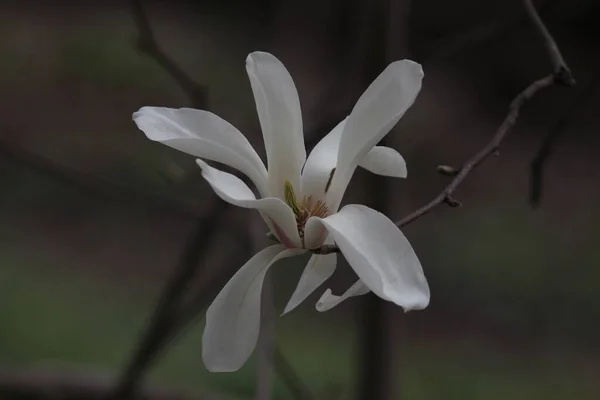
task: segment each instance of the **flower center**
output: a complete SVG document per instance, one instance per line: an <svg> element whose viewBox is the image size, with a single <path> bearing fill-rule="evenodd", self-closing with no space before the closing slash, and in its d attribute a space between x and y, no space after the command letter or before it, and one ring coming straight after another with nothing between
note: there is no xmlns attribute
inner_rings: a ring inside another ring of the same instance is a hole
<svg viewBox="0 0 600 400"><path fill-rule="evenodd" d="M301 201L298 201L291 183L286 179L284 191L285 201L293 211L296 219L298 232L302 242L302 246L305 247L304 238L305 224L309 218L314 216L324 218L329 215L329 209L326 203L320 200L316 200L311 196L304 196Z"/></svg>

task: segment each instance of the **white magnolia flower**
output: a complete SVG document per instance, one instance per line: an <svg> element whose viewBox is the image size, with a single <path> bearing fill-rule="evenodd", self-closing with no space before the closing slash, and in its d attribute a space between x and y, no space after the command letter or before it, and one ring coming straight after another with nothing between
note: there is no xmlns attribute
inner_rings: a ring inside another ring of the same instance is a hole
<svg viewBox="0 0 600 400"><path fill-rule="evenodd" d="M203 360L210 371L233 371L239 369L251 355L259 337L260 302L262 283L268 268L279 260L301 254L325 244L335 243L360 278L343 296L334 296L328 289L316 305L322 311L332 308L348 297L364 294L369 291L408 310L425 308L429 302L429 288L419 261L409 242L394 223L381 213L362 205L347 205L338 211L345 189L358 165L376 174L406 178L406 165L400 154L391 148L375 146L394 126L414 101L420 89L423 73L420 65L406 59L389 65L361 96L351 113L318 143L307 158L304 143L300 103L293 80L281 62L269 53L255 52L247 56L246 67L254 95L267 153L267 168L244 136L232 125L211 112L186 108L178 109L143 107L133 115L134 122L150 139L195 156L231 166L248 176L256 187L259 197L239 178L210 166L202 160L197 160L203 175L219 197L234 205L258 210L280 243L266 248L254 256L232 277L208 309L203 337ZM291 311L332 275L336 266L337 254L320 255L313 253L284 312Z"/></svg>

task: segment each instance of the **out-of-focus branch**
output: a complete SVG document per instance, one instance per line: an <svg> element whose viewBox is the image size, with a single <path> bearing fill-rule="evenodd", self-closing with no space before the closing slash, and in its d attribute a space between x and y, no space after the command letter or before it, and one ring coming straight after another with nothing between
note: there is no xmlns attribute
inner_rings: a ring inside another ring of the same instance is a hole
<svg viewBox="0 0 600 400"><path fill-rule="evenodd" d="M273 359L272 361L275 368L275 372L278 374L285 384L290 392L293 398L299 400L314 400L315 398L308 387L303 382L289 362L287 360L281 349L276 345L273 350Z"/></svg>
<svg viewBox="0 0 600 400"><path fill-rule="evenodd" d="M256 400L271 400L274 380L273 355L275 347L275 319L277 316L273 296L272 278L271 274L267 274L264 278L260 304L260 329L258 341L255 352L257 355L256 384L254 398ZM255 219L251 224L250 230L250 245L253 254L266 246L266 238L260 234L260 230L264 230L262 222Z"/></svg>
<svg viewBox="0 0 600 400"><path fill-rule="evenodd" d="M523 105L536 94L542 90L555 85L573 86L575 82L570 70L563 58L558 47L533 6L530 0L523 0L528 14L534 26L542 38L550 56L553 69L553 73L532 83L514 98L510 105L508 114L490 141L470 159L465 162L459 170L445 166L439 167L438 171L454 177L448 186L438 195L428 203L395 223L399 228L407 225L428 213L441 204L446 204L452 207L457 207L462 204L452 196L454 192L466 178L471 171L491 156L497 154L500 144L514 126ZM334 245L326 245L312 251L318 254L327 254L341 251Z"/></svg>
<svg viewBox="0 0 600 400"><path fill-rule="evenodd" d="M257 358L256 379L256 385L254 397L255 400L271 400L274 379L273 368L273 354L275 346L275 321L276 313L273 301L271 276L267 275L263 284L263 288L261 304L260 329L260 335L256 349Z"/></svg>
<svg viewBox="0 0 600 400"><path fill-rule="evenodd" d="M533 3L532 0L523 0L524 5L530 20L533 24L537 33L540 36L550 58L551 63L554 69L554 73L555 83L561 84L567 86L574 86L576 82L570 70L563 57L557 44L542 20Z"/></svg>
<svg viewBox="0 0 600 400"><path fill-rule="evenodd" d="M114 398L125 399L134 395L146 370L165 343L170 334L173 324L172 320L190 282L197 272L200 259L210 243L210 238L217 226L227 207L224 202L215 202L209 217L205 221L197 220L194 227L194 231L187 243L178 266L164 288L147 329L139 341L138 345L119 380L114 392ZM166 72L170 74L181 88L187 93L193 106L199 108L207 108L208 97L206 88L196 83L174 62L165 54L159 46L153 34L148 20L140 1L132 0L131 5L132 14L138 29L138 46L140 50L160 64Z"/></svg>
<svg viewBox="0 0 600 400"><path fill-rule="evenodd" d="M191 101L192 105L196 108L206 109L208 105L208 92L206 87L197 83L186 74L185 71L166 55L159 45L153 33L145 11L141 4L141 0L131 0L131 11L138 30L138 36L137 43L140 50L148 56L154 59L165 71L171 75L181 89L187 94Z"/></svg>
<svg viewBox="0 0 600 400"><path fill-rule="evenodd" d="M481 45L492 40L496 40L501 38L515 29L519 28L522 24L527 22L528 18L527 14L521 11L506 19L482 23L464 30L451 36L441 38L435 42L425 51L424 58L424 63L443 58L450 57L467 49L471 49L476 46ZM551 2L545 0L537 2L537 9L540 11L547 7Z"/></svg>
<svg viewBox="0 0 600 400"><path fill-rule="evenodd" d="M522 16L514 20L502 21L494 21L480 24L472 28L460 32L454 35L437 40L426 53L424 57L426 62L451 56L464 50L469 49L486 42L504 35L519 23L522 17Z"/></svg>
<svg viewBox="0 0 600 400"><path fill-rule="evenodd" d="M584 107L591 99L596 92L600 83L599 75L595 75L592 79L573 101L569 107L564 111L554 126L547 133L530 164L530 204L534 207L539 206L542 198L543 190L543 180L544 170L548 160L558 139L567 131L569 123L573 120L574 115Z"/></svg>
<svg viewBox="0 0 600 400"><path fill-rule="evenodd" d="M69 370L59 371L39 369L29 370L19 370L11 368L10 370L0 370L0 393L9 398L35 400L107 400L112 389L112 381L108 375L101 375L88 372L74 371ZM224 399L216 395L194 396L166 388L151 387L139 392L141 394L129 400L177 400Z"/></svg>
<svg viewBox="0 0 600 400"><path fill-rule="evenodd" d="M358 399L399 400L398 393L401 393L402 372L397 367L396 359L397 355L392 345L395 339L392 332L394 327L394 318L392 317L390 303L370 293L361 299L361 308L359 322L359 360L357 381L358 381ZM368 192L372 194L372 207L386 214L390 209L390 191L389 180L380 176L370 177L367 184ZM381 145L386 145L383 141Z"/></svg>
<svg viewBox="0 0 600 400"><path fill-rule="evenodd" d="M157 353L162 348L170 334L173 324L172 320L189 285L198 270L198 266L202 256L212 243L210 239L217 227L223 213L227 207L227 202L216 202L210 217L204 220L196 220L194 231L185 247L179 264L164 288L147 329L142 337L127 366L120 378L114 396L119 399L127 399L133 395L144 373Z"/></svg>
<svg viewBox="0 0 600 400"><path fill-rule="evenodd" d="M146 367L152 364L160 354L179 336L185 332L206 308L217 293L226 283L244 261L251 250L249 245L250 241L246 240L239 243L243 248L235 252L234 256L224 267L219 269L218 273L205 281L198 287L193 289L194 293L188 301L173 312L166 322L167 325L163 326L164 330L160 332L159 341L153 342L155 350L151 352L142 352L146 355L145 363ZM275 371L284 382L294 399L303 400L313 400L314 396L285 357L279 347L275 344L272 361Z"/></svg>
<svg viewBox="0 0 600 400"><path fill-rule="evenodd" d="M210 238L227 208L227 203L217 200L208 217L200 220L200 212L192 209L178 201L143 192L84 173L18 148L6 142L0 142L0 155L8 159L51 178L97 196L124 203L130 203L138 207L166 212L195 221L194 231L191 235L178 267L165 287L149 325L118 383L116 388L105 387L100 391L101 398L105 399L109 396L119 398L134 398L142 377L146 370L173 337L184 328L203 310L214 295L207 287L196 296L189 307L181 309L180 303L188 284L197 271L197 266L202 255L211 243ZM68 376L40 385L33 384L36 379L26 374L26 380L14 379L13 383L5 384L13 379L4 379L7 375L0 374L0 392L9 394L23 388L19 393L27 393L28 398L46 398L51 394L51 398L64 399L94 399L95 385L88 387L77 379ZM160 51L154 40L144 13L139 2L134 0L132 6L140 32L142 43L146 43L146 52L150 51L152 56L176 79L179 85L194 87L185 90L190 96L194 105L198 107L207 108L206 89L186 78L184 73ZM295 386L302 385L294 371L285 363L283 371L277 371L286 376L287 383L296 381ZM180 399L175 396L160 397L143 394L138 397L151 400L166 398L172 400ZM223 282L232 274L222 274L214 281ZM59 396L53 391L54 386L59 389L66 388L64 393ZM275 367L282 365L281 358L275 357ZM18 382L28 382L21 386ZM25 386L31 386L26 392Z"/></svg>
<svg viewBox="0 0 600 400"><path fill-rule="evenodd" d="M400 400L402 373L397 367L396 354L393 348L393 321L390 304L379 297L372 295L362 297L359 324L359 331L357 377L357 399ZM368 61L363 76L367 82L375 78L388 63L398 58L411 58L411 39L409 30L412 0L375 0L370 3L373 12L372 25L373 36L370 45L370 51L367 56ZM366 184L366 191L371 194L367 200L373 208L387 214L390 208L390 182L381 176L370 177ZM387 146L384 138L379 145ZM400 206L397 201L394 206Z"/></svg>
<svg viewBox="0 0 600 400"><path fill-rule="evenodd" d="M201 224L197 224L194 233L190 239L178 268L174 273L170 281L165 287L148 328L121 377L113 395L118 399L125 399L134 394L146 370L157 357L180 332L185 329L196 316L204 309L214 294L207 285L196 295L189 306L182 307L182 302L190 280L197 272L197 266L201 256L210 245L210 238L227 208L227 202L217 201L208 219ZM161 50L153 34L148 20L139 0L131 0L132 11L139 33L138 45L141 50L154 59L175 79L178 84L189 96L193 106L197 108L208 109L208 94L206 88L196 83L174 62ZM220 281L228 278L230 274L221 274L214 281Z"/></svg>
<svg viewBox="0 0 600 400"><path fill-rule="evenodd" d="M0 156L25 167L33 171L49 177L54 180L77 188L83 192L114 201L129 204L138 208L142 207L149 210L163 212L187 219L198 218L201 210L195 210L179 201L153 193L148 193L98 177L82 172L18 147L4 140L0 140Z"/></svg>
<svg viewBox="0 0 600 400"><path fill-rule="evenodd" d="M114 391L114 398L119 399L126 399L134 395L142 380L144 374L161 349L165 346L173 328L173 319L190 282L197 272L200 259L211 243L210 239L227 208L226 202L216 201L209 217L204 221L197 220L194 230L184 250L181 261L164 288L147 329L139 341L138 345L121 376ZM177 83L188 95L193 106L199 108L208 108L208 94L206 88L196 83L173 61L160 48L153 34L145 12L139 0L131 0L131 9L138 31L138 45L141 51L158 62L174 79Z"/></svg>

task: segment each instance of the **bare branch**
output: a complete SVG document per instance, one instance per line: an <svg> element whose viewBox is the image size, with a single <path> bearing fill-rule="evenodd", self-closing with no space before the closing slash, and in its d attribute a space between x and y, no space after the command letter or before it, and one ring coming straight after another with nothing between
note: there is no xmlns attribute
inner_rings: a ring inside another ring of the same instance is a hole
<svg viewBox="0 0 600 400"><path fill-rule="evenodd" d="M101 398L106 398L109 392L115 398L133 398L142 377L146 370L177 332L185 327L206 305L214 295L210 290L203 291L194 302L194 306L183 310L178 310L180 301L190 280L197 272L197 266L202 255L211 243L209 239L227 208L227 202L216 201L210 214L206 219L201 219L199 212L176 200L138 191L132 188L84 173L21 149L2 141L0 145L0 156L23 165L32 170L96 196L149 209L165 212L196 221L194 231L190 238L178 267L165 287L150 322L149 326L127 366L116 389L101 388ZM73 378L62 377L56 382L52 381L38 386L33 383L37 377L26 375L22 381L13 375L0 374L0 392L5 393L31 393L32 398L45 398L46 389L50 391L51 397L59 399L94 399L95 385L88 386ZM191 97L193 105L200 108L207 108L207 94L205 88L196 84L190 79L169 59L161 52L154 39L139 1L133 0L132 6L144 51L155 59L169 72ZM284 366L287 383L298 380L294 372ZM144 395L139 398L152 400L166 398L173 400L180 398L175 396L148 396ZM65 388L64 398L54 392L55 385L62 393ZM281 363L281 358L276 358L276 366ZM228 278L230 274L224 275L220 279ZM30 386L31 392L25 389ZM299 381L294 385L302 385Z"/></svg>
<svg viewBox="0 0 600 400"><path fill-rule="evenodd" d="M533 6L530 0L523 0L529 17L542 38L552 61L553 73L532 83L514 98L509 107L509 112L489 143L485 146L463 165L448 186L438 195L428 203L395 223L399 228L407 225L428 213L441 204L447 204L452 207L457 207L461 203L452 197L453 193L466 178L471 171L492 155L497 154L500 144L515 124L519 115L522 106L537 93L556 84L571 86L576 83L560 52L558 47ZM336 245L325 245L312 251L317 254L328 254L341 251Z"/></svg>
<svg viewBox="0 0 600 400"><path fill-rule="evenodd" d="M424 57L425 63L438 59L450 57L465 50L478 46L490 41L499 39L508 34L515 29L520 28L522 24L530 20L527 10L525 13L519 12L502 20L496 20L489 22L484 22L448 37L444 37L438 40L425 52ZM546 0L538 0L536 8L538 12L550 6L551 2Z"/></svg>
<svg viewBox="0 0 600 400"><path fill-rule="evenodd" d="M167 55L160 47L152 32L149 21L143 8L140 0L131 0L131 9L138 31L139 36L137 44L139 49L148 56L154 59L165 71L171 75L178 85L188 96L191 100L192 105L196 108L206 109L208 105L208 92L206 87L197 83L192 79L172 60Z"/></svg>
<svg viewBox="0 0 600 400"><path fill-rule="evenodd" d="M272 361L275 368L276 373L279 374L282 379L291 393L294 399L303 400L314 400L315 398L307 386L303 382L294 369L289 363L281 350L277 345L274 348Z"/></svg>
<svg viewBox="0 0 600 400"><path fill-rule="evenodd" d="M210 245L210 237L228 206L226 202L218 201L207 220L197 225L184 253L182 260L170 281L164 289L149 326L132 358L123 374L115 391L115 398L126 398L135 392L143 375L149 366L177 335L189 325L213 297L214 293L207 287L200 291L188 306L181 306L189 282L196 272L201 255ZM132 13L138 28L139 37L138 44L141 51L153 58L175 79L178 84L189 96L193 106L197 108L209 109L207 89L195 82L174 62L159 47L151 29L148 19L139 0L131 0ZM218 281L228 278L230 274L222 274L214 280Z"/></svg>
<svg viewBox="0 0 600 400"><path fill-rule="evenodd" d="M136 390L145 371L154 359L156 354L163 348L173 327L173 318L185 293L187 288L199 269L199 263L202 256L212 243L210 239L217 227L223 213L227 208L227 202L217 202L211 216L204 220L196 220L194 231L185 247L179 264L164 288L147 329L140 341L120 379L115 390L115 398L122 399L129 398Z"/></svg>
<svg viewBox="0 0 600 400"><path fill-rule="evenodd" d="M179 265L164 288L148 327L121 376L114 391L114 397L118 399L125 399L131 397L136 391L145 372L156 356L166 345L174 327L174 319L190 282L197 272L200 259L211 243L210 238L228 207L226 203L217 200L214 205L209 217L205 221L197 220L194 230L185 248ZM140 50L157 61L175 80L182 90L187 93L193 106L197 108L208 108L208 94L206 88L196 83L174 62L165 54L159 46L153 34L145 12L139 0L131 0L131 9L139 34L138 43Z"/></svg>
<svg viewBox="0 0 600 400"><path fill-rule="evenodd" d="M443 191L429 203L415 211L396 223L397 226L401 227L405 226L429 212L439 205L445 203L451 206L457 206L456 200L451 197L453 193L466 178L470 172L498 150L502 141L515 124L519 114L520 110L524 103L540 91L551 86L555 83L555 76L553 74L536 81L530 85L513 100L510 106L508 114L490 142L464 164L457 175Z"/></svg>
<svg viewBox="0 0 600 400"><path fill-rule="evenodd" d="M599 75L595 75L592 79L572 102L570 106L564 111L554 126L548 132L531 162L530 167L530 204L534 207L540 206L543 190L543 179L544 169L557 141L567 130L570 122L578 111L582 110L586 103L588 103L596 92L600 83Z"/></svg>
<svg viewBox="0 0 600 400"><path fill-rule="evenodd" d="M507 21L497 21L487 22L461 32L449 37L444 37L436 41L426 53L425 58L426 62L449 57L466 49L471 48L497 38L505 34L513 28L519 25L521 16Z"/></svg>
<svg viewBox="0 0 600 400"><path fill-rule="evenodd" d="M275 344L275 318L278 316L276 311L273 297L272 274L267 274L264 278L260 303L260 329L258 341L255 352L257 356L256 367L256 380L254 400L272 400L272 396L274 379L273 362L272 363ZM262 221L254 219L250 225L249 232L250 248L253 254L265 247L267 239L259 233L264 229Z"/></svg>
<svg viewBox="0 0 600 400"><path fill-rule="evenodd" d="M84 192L118 202L155 211L168 213L186 219L197 218L201 215L200 210L193 209L180 201L153 193L148 193L80 171L20 148L4 140L0 140L0 156L19 164L35 172L49 177L57 182L67 184Z"/></svg>
<svg viewBox="0 0 600 400"><path fill-rule="evenodd" d="M203 282L199 287L194 290L194 295L186 304L182 305L172 320L172 325L162 345L163 349L170 343L174 341L178 335L181 335L206 308L217 293L219 289L224 286L244 260L241 259L251 252L250 240L240 242L240 246L245 246L250 248L234 252L234 256L229 265L219 269L218 274ZM303 400L312 400L314 397L310 390L287 360L278 346L275 346L273 350L273 357L271 361L276 372L284 382L294 399ZM158 354L158 351L153 354L154 359Z"/></svg>
<svg viewBox="0 0 600 400"><path fill-rule="evenodd" d="M529 19L534 24L536 32L540 35L551 61L554 71L555 83L556 83L568 86L574 86L576 82L557 45L553 37L543 22L531 0L523 0Z"/></svg>

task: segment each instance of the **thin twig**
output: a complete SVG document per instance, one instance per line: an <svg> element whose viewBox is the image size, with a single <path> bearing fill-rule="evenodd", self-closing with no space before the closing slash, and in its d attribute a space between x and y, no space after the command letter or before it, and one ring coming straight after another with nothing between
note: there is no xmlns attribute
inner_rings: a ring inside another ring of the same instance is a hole
<svg viewBox="0 0 600 400"><path fill-rule="evenodd" d="M554 69L555 83L561 84L567 86L574 86L576 82L557 45L553 37L545 25L531 0L523 0L524 5L530 20L533 23L535 30L540 36L550 58L551 63Z"/></svg>
<svg viewBox="0 0 600 400"><path fill-rule="evenodd" d="M4 140L0 140L0 156L50 178L57 182L69 185L92 195L121 203L128 204L137 208L142 208L154 211L163 212L187 219L198 218L201 214L200 210L196 210L177 200L154 193L149 193L74 169L66 165L54 161L41 155L20 148ZM15 131L14 136L19 136Z"/></svg>
<svg viewBox="0 0 600 400"><path fill-rule="evenodd" d="M210 302L217 294L219 289L225 285L241 264L243 256L246 260L250 251L243 248L245 244L243 240L239 244L242 249L233 253L234 259L222 268L218 268L218 273L209 279L204 281L196 288L191 289L186 286L188 292L193 291L194 295L189 300L184 302L185 293L179 294L177 307L171 308L170 312L160 322L156 319L154 324L150 324L146 335L150 335L150 328L155 327L152 335L156 335L152 341L148 340L148 345L143 352L139 349L137 353L143 362L139 361L136 367L136 378L134 385L138 384L137 380L141 378L143 374L172 343L185 332L206 308ZM181 272L175 272L171 279L175 279ZM208 247L213 243L208 241ZM131 376L127 381L132 381ZM130 371L128 375L134 375ZM129 369L133 369L130 365Z"/></svg>
<svg viewBox="0 0 600 400"><path fill-rule="evenodd" d="M128 399L136 390L144 373L155 358L156 353L163 347L173 325L172 319L190 283L198 270L198 265L203 254L212 244L210 239L217 227L223 213L227 207L227 202L217 202L211 216L204 220L197 220L192 234L183 252L182 258L177 268L164 288L147 329L140 341L118 382L115 392L115 399Z"/></svg>
<svg viewBox="0 0 600 400"><path fill-rule="evenodd" d="M508 114L490 141L478 152L472 158L465 162L449 185L438 195L428 203L395 223L399 228L407 225L428 213L441 204L446 204L452 207L457 207L462 204L453 197L453 193L466 178L471 171L492 155L496 154L502 141L513 127L517 120L522 106L537 93L556 84L568 86L574 85L575 81L560 52L558 47L533 6L530 0L523 0L528 14L534 26L544 41L545 46L550 56L553 69L553 73L532 83L514 98L510 105ZM317 254L329 254L341 251L336 245L325 245L312 251Z"/></svg>
<svg viewBox="0 0 600 400"><path fill-rule="evenodd" d="M162 292L148 327L121 376L114 392L114 397L118 399L125 399L131 397L136 391L145 372L156 356L165 345L173 327L173 319L190 282L198 270L198 265L202 255L210 245L210 238L228 207L224 202L216 201L209 217L205 220L197 220L192 234L184 250L181 261ZM138 29L138 45L141 51L158 62L174 79L177 83L189 96L193 106L199 108L208 108L208 94L206 88L196 83L174 62L165 54L159 46L153 34L148 20L140 1L132 0L131 5L132 14Z"/></svg>
<svg viewBox="0 0 600 400"><path fill-rule="evenodd" d="M154 59L165 71L171 75L181 89L187 94L195 108L208 109L208 91L206 87L199 84L189 77L187 73L172 60L167 55L160 47L153 33L147 16L139 0L131 0L131 4L132 14L138 30L138 35L137 43L140 50L148 56Z"/></svg>
<svg viewBox="0 0 600 400"><path fill-rule="evenodd" d="M599 75L596 75L573 101L569 107L564 111L554 126L547 133L530 164L530 190L529 199L532 207L538 207L541 202L543 191L543 180L544 170L548 160L558 139L567 131L569 123L573 120L574 115L584 107L591 99L595 93L600 83Z"/></svg>
<svg viewBox="0 0 600 400"><path fill-rule="evenodd" d="M256 381L254 397L255 400L272 400L274 376L273 365L273 354L275 346L275 319L277 316L273 296L273 283L271 274L267 274L264 278L260 303L260 329L258 341L255 352L257 356L256 365ZM254 219L250 225L249 229L250 237L250 247L253 254L266 246L267 239L259 233L265 228L261 220Z"/></svg>
<svg viewBox="0 0 600 400"><path fill-rule="evenodd" d="M205 307L215 294L205 286L188 306L182 307L181 303L189 281L196 272L198 262L203 252L209 247L211 234L227 208L227 203L218 200L209 218L201 225L197 226L178 269L174 273L170 282L164 289L149 327L122 376L115 391L116 398L125 398L134 392L146 370L175 337L184 330ZM196 83L161 50L153 34L147 17L139 0L131 0L132 11L139 33L138 45L143 52L157 61L175 80L188 95L194 107L208 110L208 93L205 87ZM292 382L301 383L293 371L293 375L287 370L279 372L288 376L287 383ZM221 274L214 280L219 281L231 274Z"/></svg>
<svg viewBox="0 0 600 400"><path fill-rule="evenodd" d="M272 360L276 373L280 375L281 379L283 380L294 399L301 400L312 400L315 398L308 387L303 382L289 362L287 360L281 349L276 345L273 350L273 360Z"/></svg>
<svg viewBox="0 0 600 400"><path fill-rule="evenodd" d="M522 24L528 22L528 16L527 12L523 13L521 9L519 12L512 16L505 19L482 23L450 36L445 36L433 43L425 53L424 58L425 63L444 58L448 58L466 50L482 45L493 40L498 40L513 31L521 27ZM537 1L537 10L540 11L549 5L550 1Z"/></svg>
<svg viewBox="0 0 600 400"><path fill-rule="evenodd" d="M173 342L178 336L183 334L186 329L189 329L192 324L215 296L220 288L223 287L251 251L250 240L240 241L240 246L248 246L247 250L243 248L233 253L234 257L224 268L220 268L219 272L208 280L203 282L198 288L194 289L194 295L187 303L183 305L172 319L172 325L168 333L168 337L164 338L162 345L163 350L168 344ZM314 396L308 387L303 381L285 357L279 346L275 345L273 352L273 357L272 361L276 374L278 374L290 392L293 398L297 400L313 400ZM152 356L153 358L148 361L150 363L159 355L156 351Z"/></svg>

